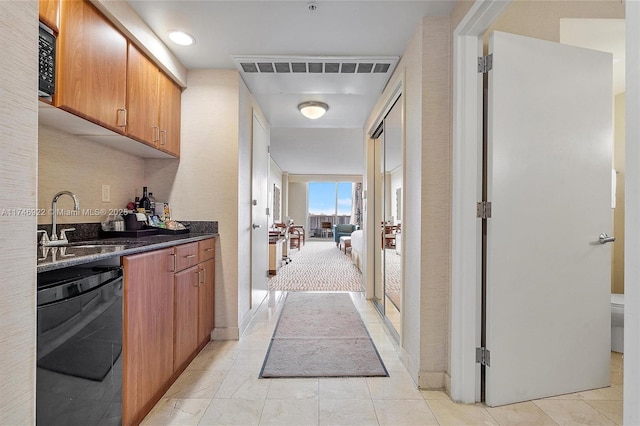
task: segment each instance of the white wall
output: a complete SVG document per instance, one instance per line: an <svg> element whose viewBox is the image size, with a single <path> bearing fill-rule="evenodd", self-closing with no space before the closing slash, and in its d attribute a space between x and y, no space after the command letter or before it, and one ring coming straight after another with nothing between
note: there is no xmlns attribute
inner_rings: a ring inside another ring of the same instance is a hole
<svg viewBox="0 0 640 426"><path fill-rule="evenodd" d="M38 207L47 213L38 217L38 224L51 224L52 218L49 213L53 196L58 192L64 190L72 191L77 195L81 210L78 216L57 215L57 224L72 223L98 223L106 219L109 209L122 209L137 196L142 196L142 187L144 183L144 160L138 157L60 130L40 125L38 139ZM60 197L56 208L73 210L73 200L69 197ZM102 202L101 186L107 183L110 187L111 202ZM107 214L99 215L90 214L85 209L95 210L104 209ZM149 182L149 189L159 201L165 201L158 198L153 182ZM178 160L172 160L176 165Z"/></svg>
<svg viewBox="0 0 640 426"><path fill-rule="evenodd" d="M399 188L401 191L401 197L403 196L402 192L403 176L403 169L404 168L400 167L393 170L390 174L389 187L389 191L388 193L390 208L388 216L393 216L395 224L401 221L402 210L398 216L398 200L401 204L403 199L397 200L397 192Z"/></svg>
<svg viewBox="0 0 640 426"><path fill-rule="evenodd" d="M271 157L270 162L269 178L268 185L269 191L270 225L275 221L282 222L284 221L283 198L283 192L282 171L275 161ZM279 205L280 213L280 217L275 219L274 212L274 184L280 189L280 201Z"/></svg>
<svg viewBox="0 0 640 426"><path fill-rule="evenodd" d="M239 334L238 321L239 273L238 247L239 193L239 94L241 82L237 71L217 70L193 70L188 73L188 86L182 94L181 149L180 160L145 160L145 183L152 188L156 199L169 201L173 218L188 221L218 221L219 235L216 250L216 269L215 274L216 288L214 337L219 338L237 338Z"/></svg>
<svg viewBox="0 0 640 426"><path fill-rule="evenodd" d="M238 218L237 228L238 250L238 276L237 280L238 296L238 322L241 334L248 324L258 306L251 306L251 265L247 259L251 259L252 227L252 164L253 114L257 116L261 123L268 126L268 122L265 118L257 103L242 80L239 78L238 141L238 156L237 160L238 178L237 192L238 196L237 212ZM269 134L270 128L265 129Z"/></svg>
<svg viewBox="0 0 640 426"><path fill-rule="evenodd" d="M299 225L304 225L306 230L307 225L308 195L308 186L306 182L294 182L289 179L288 199L289 205L288 214L290 218L294 220L294 224Z"/></svg>
<svg viewBox="0 0 640 426"><path fill-rule="evenodd" d="M266 122L248 89L235 70L193 70L188 72L188 86L182 95L181 149L180 160L145 160L145 182L153 191L157 200L167 200L172 208L172 216L179 220L191 220L218 221L219 236L216 251L216 274L215 328L213 335L215 339L233 339L239 336L251 317L251 301L250 264L247 259L251 259L251 167L252 119L254 112Z"/></svg>
<svg viewBox="0 0 640 426"><path fill-rule="evenodd" d="M236 284L237 290L237 303L238 307L237 318L240 335L251 319L251 266L250 262L251 256L251 230L252 218L251 214L252 184L252 138L253 112L251 96L244 82L240 79L239 85L238 132L238 155L237 159L228 158L230 162L237 161L235 165L238 173L237 192L237 229L235 235L237 235L237 280ZM233 234L229 235L233 239Z"/></svg>
<svg viewBox="0 0 640 426"><path fill-rule="evenodd" d="M400 62L365 126L368 131L382 113L398 85L404 83L405 121L405 143L403 196L406 200L403 221L404 301L402 316L401 355L414 381L422 388L444 388L448 359L448 330L450 231L450 98L450 26L448 17L427 17L409 42ZM371 226L373 213L370 208L368 214L368 232L375 232L375 226ZM369 180L374 178L374 174L367 174ZM371 190L371 183L367 182L367 189ZM374 248L368 240L367 247Z"/></svg>
<svg viewBox="0 0 640 426"><path fill-rule="evenodd" d="M3 59L0 63L0 91L2 98L0 105L0 129L2 129L0 165L0 212L5 210L10 213L0 214L0 246L7 248L0 258L0 288L2 295L0 299L0 341L3 347L0 358L0 425L35 424L35 392L36 254L36 217L15 209L35 209L37 196L37 151L38 147L37 84L37 38L38 2L2 1L0 5L0 26L3 30L0 42L0 51Z"/></svg>

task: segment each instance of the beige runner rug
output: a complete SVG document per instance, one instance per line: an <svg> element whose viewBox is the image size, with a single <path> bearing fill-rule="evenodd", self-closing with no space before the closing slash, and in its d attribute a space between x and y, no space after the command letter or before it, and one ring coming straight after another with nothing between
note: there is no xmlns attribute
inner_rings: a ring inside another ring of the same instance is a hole
<svg viewBox="0 0 640 426"><path fill-rule="evenodd" d="M288 293L260 374L260 378L343 377L360 377L389 376L376 348L366 328L349 295L342 293L300 293Z"/></svg>
<svg viewBox="0 0 640 426"><path fill-rule="evenodd" d="M295 249L289 250L290 263L282 266L276 275L269 280L269 290L277 291L362 291L362 274L352 262L350 257L338 248L333 241L308 241L299 250Z"/></svg>

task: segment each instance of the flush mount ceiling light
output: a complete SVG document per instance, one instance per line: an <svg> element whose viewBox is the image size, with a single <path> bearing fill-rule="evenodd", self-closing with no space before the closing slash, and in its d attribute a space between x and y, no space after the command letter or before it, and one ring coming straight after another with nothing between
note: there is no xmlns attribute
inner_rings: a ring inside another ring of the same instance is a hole
<svg viewBox="0 0 640 426"><path fill-rule="evenodd" d="M168 37L175 43L180 45L187 46L191 45L195 43L194 37L187 33L182 31L176 30L172 30L168 32Z"/></svg>
<svg viewBox="0 0 640 426"><path fill-rule="evenodd" d="M323 116L329 108L327 104L322 102L314 101L309 101L298 104L298 108L302 114L306 117L310 119L317 119Z"/></svg>

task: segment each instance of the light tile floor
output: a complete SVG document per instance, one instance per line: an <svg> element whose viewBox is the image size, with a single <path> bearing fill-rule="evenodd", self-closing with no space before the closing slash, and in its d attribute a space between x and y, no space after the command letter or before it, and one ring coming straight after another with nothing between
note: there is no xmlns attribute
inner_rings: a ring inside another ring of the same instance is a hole
<svg viewBox="0 0 640 426"><path fill-rule="evenodd" d="M144 420L143 425L393 425L557 425L574 424L607 425L622 424L622 354L612 353L611 387L602 389L494 408L479 404L466 405L453 403L445 392L418 390L397 355L395 343L387 334L380 318L372 304L362 298L361 293L352 293L352 298L362 317L390 374L389 378L301 379L259 379L258 377L282 304L281 293L273 293L259 309L244 335L237 341L215 341L206 346Z"/></svg>

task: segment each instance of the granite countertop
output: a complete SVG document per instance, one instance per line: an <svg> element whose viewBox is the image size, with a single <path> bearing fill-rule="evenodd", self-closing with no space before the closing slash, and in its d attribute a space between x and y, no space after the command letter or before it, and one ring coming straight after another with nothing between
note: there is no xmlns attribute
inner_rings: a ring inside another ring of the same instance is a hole
<svg viewBox="0 0 640 426"><path fill-rule="evenodd" d="M71 246L65 247L37 247L37 272L43 272L87 263L117 257L145 252L202 240L218 236L218 233L189 233L176 235L155 235L138 238L111 238L82 242L88 244L93 244L93 247L75 247Z"/></svg>

